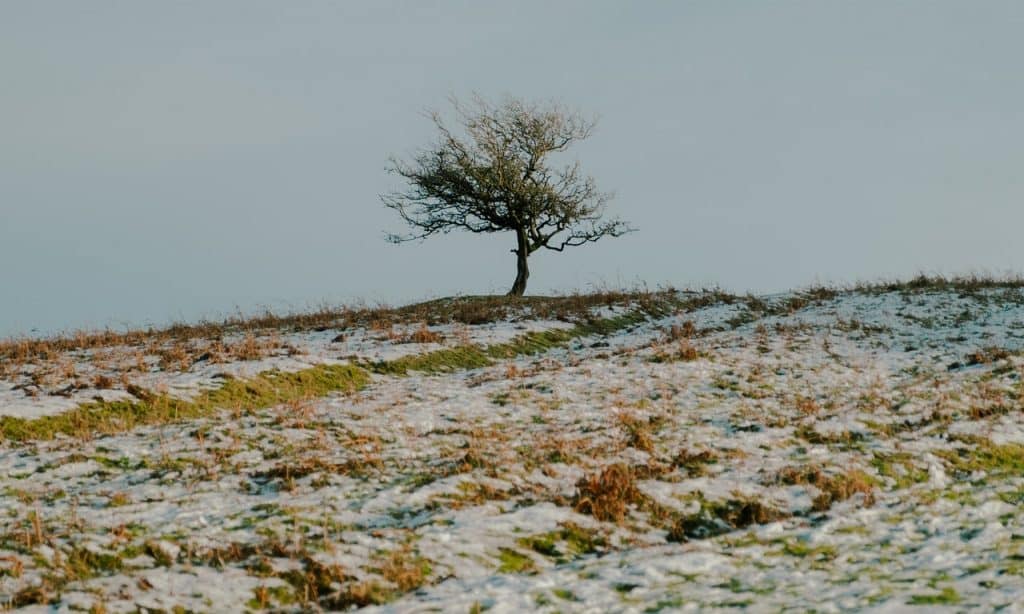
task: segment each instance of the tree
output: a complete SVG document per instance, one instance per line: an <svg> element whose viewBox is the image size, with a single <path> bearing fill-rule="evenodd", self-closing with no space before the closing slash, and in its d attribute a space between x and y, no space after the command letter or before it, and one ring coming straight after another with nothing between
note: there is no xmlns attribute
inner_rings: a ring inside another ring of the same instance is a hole
<svg viewBox="0 0 1024 614"><path fill-rule="evenodd" d="M438 141L406 161L391 157L388 170L407 181L408 189L381 195L381 200L415 230L407 235L388 234L389 241L400 243L458 230L480 233L514 232L517 275L508 296L522 296L528 283L528 256L542 248L558 251L630 232L632 228L619 219L602 220L610 194L598 190L592 177L583 175L577 162L558 167L551 166L551 155L564 152L573 144L589 137L596 123L555 103L534 104L510 97L494 105L477 96L469 106L451 98L463 135L454 133L435 110L427 114L440 133Z"/></svg>

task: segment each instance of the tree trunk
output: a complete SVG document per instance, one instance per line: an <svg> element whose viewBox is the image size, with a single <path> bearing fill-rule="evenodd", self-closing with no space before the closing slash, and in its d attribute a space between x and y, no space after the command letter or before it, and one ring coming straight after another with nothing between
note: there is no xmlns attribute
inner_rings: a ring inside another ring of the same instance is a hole
<svg viewBox="0 0 1024 614"><path fill-rule="evenodd" d="M507 296L514 297L519 297L524 295L529 275L528 262L529 251L527 239L525 231L519 230L517 233L517 249L513 250L517 257L517 274L514 283Z"/></svg>

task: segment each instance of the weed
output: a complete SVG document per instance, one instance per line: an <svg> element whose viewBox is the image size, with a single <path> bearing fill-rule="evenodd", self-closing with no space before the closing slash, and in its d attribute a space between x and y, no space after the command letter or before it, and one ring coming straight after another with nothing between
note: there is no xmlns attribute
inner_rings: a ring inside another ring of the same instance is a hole
<svg viewBox="0 0 1024 614"><path fill-rule="evenodd" d="M698 334L695 324L688 319L681 324L673 324L665 333L664 338L666 343L678 342L685 339L690 339L694 337Z"/></svg>
<svg viewBox="0 0 1024 614"><path fill-rule="evenodd" d="M700 353L687 337L679 340L673 350L673 347L658 346L653 355L651 356L650 361L656 363L664 363L680 361L689 362L696 360L700 357Z"/></svg>

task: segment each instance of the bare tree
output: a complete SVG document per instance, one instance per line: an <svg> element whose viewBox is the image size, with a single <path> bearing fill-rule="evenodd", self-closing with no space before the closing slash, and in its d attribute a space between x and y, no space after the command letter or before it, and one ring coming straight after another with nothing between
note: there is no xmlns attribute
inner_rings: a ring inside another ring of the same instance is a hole
<svg viewBox="0 0 1024 614"><path fill-rule="evenodd" d="M558 251L634 230L618 219L602 220L609 193L599 192L592 177L582 175L578 161L555 169L550 164L550 155L566 151L573 143L589 137L596 123L555 103L535 104L508 97L495 106L476 96L469 105L451 99L463 134L454 133L435 110L428 115L440 133L438 141L407 161L391 158L388 170L408 181L408 189L380 196L385 206L395 210L414 230L408 235L388 235L389 240L399 243L457 230L479 233L514 232L516 239L517 276L508 296L522 296L529 276L528 256L541 248Z"/></svg>

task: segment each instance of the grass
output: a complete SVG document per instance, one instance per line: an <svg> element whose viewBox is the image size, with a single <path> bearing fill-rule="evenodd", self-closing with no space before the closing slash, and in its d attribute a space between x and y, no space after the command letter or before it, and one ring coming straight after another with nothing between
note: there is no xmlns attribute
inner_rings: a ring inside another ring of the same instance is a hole
<svg viewBox="0 0 1024 614"><path fill-rule="evenodd" d="M709 501L700 496L700 510L694 513L678 517L669 530L667 537L669 541L680 542L717 536L726 533L755 524L763 524L787 518L789 514L770 505L757 498L743 496L721 501Z"/></svg>
<svg viewBox="0 0 1024 614"><path fill-rule="evenodd" d="M833 445L839 447L855 447L866 439L865 434L859 431L853 431L847 430L822 433L813 426L807 424L803 424L794 429L794 435L799 438L816 445Z"/></svg>
<svg viewBox="0 0 1024 614"><path fill-rule="evenodd" d="M531 573L536 571L536 567L532 558L513 549L507 548L501 548L499 555L500 564L498 570L501 573Z"/></svg>
<svg viewBox="0 0 1024 614"><path fill-rule="evenodd" d="M612 290L551 296L508 297L504 296L468 296L443 298L404 306L324 305L304 312L243 314L192 323L175 323L165 327L136 328L123 331L105 330L96 331L80 330L40 338L16 337L0 340L0 365L7 370L35 360L50 360L63 353L119 346L160 348L159 355L168 365L186 365L206 350L187 346L192 340L215 341L229 335L242 335L246 340L230 354L244 353L254 337L270 331L285 332L344 330L362 326L390 327L394 323L423 322L420 334L412 333L408 341L435 341L425 326L452 323L475 325L498 321L518 313L528 313L532 318L570 321L584 318L596 307L657 303L679 295L671 288L660 291L634 290ZM753 314L791 313L813 303L832 299L842 293L877 294L891 292L916 293L954 291L969 295L992 289L1024 289L1024 278L1017 276L998 277L973 275L948 277L922 274L912 279L861 283L846 287L812 286L776 306L755 297L746 297L747 311ZM718 301L735 302L745 300L717 289L691 293L690 299L707 304ZM678 338L694 331L680 329Z"/></svg>
<svg viewBox="0 0 1024 614"><path fill-rule="evenodd" d="M674 344L666 346L658 346L649 360L655 363L666 363L678 361L689 362L697 360L701 356L699 351L693 345L689 339L683 339Z"/></svg>
<svg viewBox="0 0 1024 614"><path fill-rule="evenodd" d="M434 374L484 367L499 359L506 359L521 355L534 355L561 346L578 337L611 333L642 322L650 315L663 315L670 310L715 299L703 293L684 304L666 294L652 294L634 298L640 307L624 315L600 319L592 318L571 328L528 333L520 335L508 342L484 346L467 345L408 356L393 360L361 365L320 365L292 373L268 371L247 379L227 378L220 388L202 393L190 401L150 392L128 384L127 390L137 398L130 400L89 402L65 413L33 419L0 416L0 436L8 440L19 441L51 439L58 435L82 437L128 431L139 426L168 423L209 416L221 409L250 410L308 398L321 397L333 392L355 392L370 382L369 372L403 377L413 371ZM603 295L587 295L588 299L579 298L578 306L592 307L595 299L613 300Z"/></svg>
<svg viewBox="0 0 1024 614"><path fill-rule="evenodd" d="M708 474L707 465L719 463L719 454L711 450L706 450L694 451L686 449L682 449L673 460L673 466L678 467L685 470L689 476L698 477Z"/></svg>
<svg viewBox="0 0 1024 614"><path fill-rule="evenodd" d="M438 374L490 366L497 360L514 358L518 356L539 354L564 345L576 338L600 334L606 335L643 322L650 315L655 315L669 308L667 304L654 303L627 314L610 318L591 320L577 325L570 329L557 329L523 334L506 343L495 344L485 347L467 345L408 356L393 360L370 363L363 366L376 373L401 376L413 371L429 374Z"/></svg>
<svg viewBox="0 0 1024 614"><path fill-rule="evenodd" d="M981 472L991 475L1019 475L1024 474L1024 445L1011 443L1001 445L992 443L990 440L978 438L974 443L973 447L967 447L948 450L938 450L933 452L948 462L954 471L966 474Z"/></svg>
<svg viewBox="0 0 1024 614"><path fill-rule="evenodd" d="M519 539L518 544L540 554L554 559L556 563L562 564L578 557L599 552L607 548L607 541L595 529L588 529L567 521L558 530Z"/></svg>
<svg viewBox="0 0 1024 614"><path fill-rule="evenodd" d="M411 547L407 545L389 554L381 567L381 575L396 586L399 592L404 593L424 585L432 570L429 560L412 553Z"/></svg>
<svg viewBox="0 0 1024 614"><path fill-rule="evenodd" d="M613 521L619 523L624 522L629 504L642 504L645 498L636 485L636 478L632 469L625 464L617 463L605 467L601 471L583 476L576 484L577 491L572 504L577 512L594 516L598 521Z"/></svg>
<svg viewBox="0 0 1024 614"><path fill-rule="evenodd" d="M222 409L251 409L271 406L290 401L337 392L354 392L369 383L369 375L361 368L349 365L319 365L302 371L291 373L273 371L262 373L250 379L227 379L220 388L202 393L190 401L152 393L139 389L131 390L137 397L133 400L103 401L90 402L64 413L32 419L5 416L0 418L0 432L4 439L18 441L51 439L58 435L84 437L128 431L139 426L167 423L208 416Z"/></svg>
<svg viewBox="0 0 1024 614"><path fill-rule="evenodd" d="M585 317L594 307L624 305L661 300L675 291L607 291L549 296L506 297L502 296L471 296L444 298L399 307L350 305L346 306L323 306L306 312L281 314L268 311L252 315L237 314L218 321L202 321L194 324L178 323L162 328L130 329L122 332L109 330L95 331L82 330L39 338L16 337L0 341L0 362L25 362L29 360L47 359L64 352L119 346L137 346L163 344L179 344L192 340L215 340L231 334L238 334L248 337L266 331L289 332L336 329L341 330L364 326L388 327L392 324L419 321L426 325L461 323L472 325L499 321L519 312L528 311L533 318L568 320ZM432 341L429 331L425 334L412 334L409 341ZM168 359L181 358L169 348Z"/></svg>
<svg viewBox="0 0 1024 614"><path fill-rule="evenodd" d="M960 603L961 598L957 591L951 587L946 587L936 594L922 594L912 595L908 604L913 605L954 605Z"/></svg>
<svg viewBox="0 0 1024 614"><path fill-rule="evenodd" d="M125 384L129 375L154 371L186 371L199 362L218 363L234 360L252 360L273 354L296 354L302 351L282 341L282 334L306 331L336 331L335 342L345 341L349 330L360 327L385 333L385 337L396 343L435 343L445 341L441 335L427 327L445 324L481 324L519 318L559 320L581 324L575 335L610 332L625 324L611 320L593 320L592 311L601 307L627 308L650 314L661 313L672 304L682 310L733 298L717 290L683 293L668 290L607 291L543 297L470 296L440 299L396 308L347 306L325 307L306 313L239 315L218 322L208 321L157 328L116 331L79 331L40 338L19 337L0 340L0 377L24 376L19 386L29 395L50 394L66 395L84 389L109 390ZM483 366L497 358L538 352L571 339L558 331L519 338L517 346L491 347L484 357L476 347L451 348L424 361L410 361L374 366L400 374L409 369L434 372ZM75 363L84 360L104 373L93 376L76 373ZM395 324L406 327L412 322L420 325L404 334L394 331Z"/></svg>
<svg viewBox="0 0 1024 614"><path fill-rule="evenodd" d="M786 555L803 558L808 558L816 560L831 560L838 556L838 548L830 544L824 544L816 546L812 546L803 541L795 540L789 540L784 543L782 552Z"/></svg>
<svg viewBox="0 0 1024 614"><path fill-rule="evenodd" d="M869 506L874 503L874 479L863 471L855 468L828 471L816 466L807 466L803 467L788 467L779 472L777 480L784 484L811 485L817 488L819 493L814 499L812 504L815 511L827 511L834 503L844 501L858 494L862 495L862 505Z"/></svg>
<svg viewBox="0 0 1024 614"><path fill-rule="evenodd" d="M916 467L914 463L914 457L908 453L876 454L872 458L871 463L880 476L891 479L895 482L894 487L899 490L907 488L916 484L928 481L929 475L927 470Z"/></svg>
<svg viewBox="0 0 1024 614"><path fill-rule="evenodd" d="M1007 377L980 388L958 385L972 373L947 374L942 363L931 381L928 370L899 373L910 386L887 398L882 383L862 395L883 400L869 410L891 420L865 434L816 430L813 426L841 407L861 407L861 389L803 384L823 373L811 364L776 370L774 355L746 370L732 358L749 358L762 340L786 362L782 347L803 331L768 322L741 335L686 324L646 330L639 343L664 334L654 345L615 344L607 353L550 352L543 360L509 362L467 378L467 410L422 431L403 423L408 408L399 397L378 404L376 390L334 412L310 399L335 390L357 390L379 375L381 389L408 388L406 398L454 406L446 395L431 396L446 380L413 387L390 378L415 373L445 373L576 345L578 334L597 335L641 323L651 313L682 308L706 297L679 295L663 303L651 300L619 318L579 320L569 329L524 335L494 346L466 345L383 363L350 365L345 372L263 373L250 380L225 379L221 388L186 402L135 387L131 401L88 404L76 421L0 421L0 429L28 439L62 434L83 437L206 415L221 409L240 413L270 404L273 409L238 420L203 420L184 429L159 429L124 437L160 446L158 454L142 459L126 452L120 438L86 444L74 440L38 448L62 450L39 467L28 461L10 475L11 530L3 546L18 556L0 560L0 577L53 578L14 597L13 604L52 603L73 579L136 573L133 559L143 554L175 573L190 565L242 569L260 583L244 597L252 608L290 610L343 609L392 601L460 571L447 557L423 558L413 546L423 532L463 530L453 511L487 504L486 513L511 514L534 505L570 507L597 520L513 529L488 548L490 571L533 574L561 564L583 578L598 577L605 554L668 538L676 542L720 535L706 547L744 552L755 546L750 569L785 568L842 571L842 583L869 568L862 554L807 536L824 517L775 492L806 484L821 512L846 499L869 505L878 488L888 491L887 502L912 493L913 513L944 513L953 507L925 510L943 491L890 492L928 479L921 448L910 455L901 443L920 432L928 437L927 451L939 450L950 473L986 474L958 480L948 494L984 501L982 488L1015 506L1024 492L1011 478L1024 472L1024 450L1019 446L997 446L982 438L944 432L928 414L981 419L1017 412L1018 379ZM161 503L147 496L162 485L183 484L203 490L209 486L258 501L222 521L232 537L194 546L186 528L113 526L110 546L96 547L77 537L89 529L61 521L51 499L133 518ZM728 605L775 587L746 584L720 574L698 579L680 573L664 596L658 584L619 582L612 587L630 607L655 609L681 606L683 590L700 600L698 583L734 592ZM649 383L642 378L650 350L692 341L708 349L706 374L687 367L659 367ZM706 501L692 483L663 492L652 480L673 484L720 473L726 481L738 474L758 484L758 496L736 492ZM926 606L960 601L942 573L926 584L903 583L895 600ZM342 524L333 510L316 507L329 491L348 503L384 491L387 507ZM570 364L594 379L606 374L585 363L592 356L620 369L574 398L555 372ZM391 328L386 320L373 327L375 341L433 343L426 319ZM842 525L835 531L872 545L872 535L907 516L883 511L877 524ZM713 380L745 395L766 385L764 405L734 398L736 412L723 405L721 393L692 383ZM555 582L542 588L546 606L573 607L572 584ZM91 476L50 481L62 465L88 461L100 465ZM798 429L762 444L741 425L754 421L772 428ZM1003 563L987 563L1003 583L1024 567L1000 545ZM420 503L405 505L404 494L461 471L469 475L423 492ZM828 460L808 451L808 441L847 448L852 453ZM886 564L919 545L891 547L885 541L877 555ZM61 551L61 568L38 558L43 544ZM259 336L246 334L237 351L259 354ZM959 539L976 549L978 525L971 520ZM788 518L770 538L751 525ZM829 292L808 292L802 301L829 300ZM189 357L167 352L167 365L187 362ZM958 585L966 602L975 600L975 588ZM801 309L799 301L778 302L776 309ZM720 341L733 337L744 342L733 349ZM479 562L477 555L460 550L452 554ZM137 490L137 477L158 487ZM725 434L705 434L704 422ZM1009 512L1000 518L1009 527L1016 518ZM446 331L448 344L464 336ZM800 380L791 391L778 382Z"/></svg>
<svg viewBox="0 0 1024 614"><path fill-rule="evenodd" d="M941 275L930 275L922 273L908 280L903 281L899 280L859 283L851 288L853 292L876 294L892 292L918 293L955 291L964 294L974 294L984 290L1001 289L1019 289L1024 288L1024 277L1018 275L996 276L972 274L968 275L957 275L948 277Z"/></svg>

